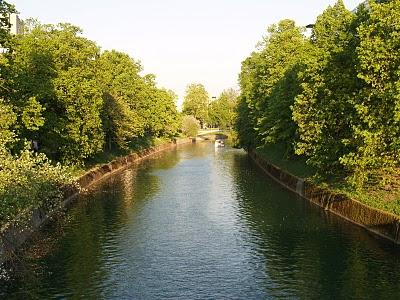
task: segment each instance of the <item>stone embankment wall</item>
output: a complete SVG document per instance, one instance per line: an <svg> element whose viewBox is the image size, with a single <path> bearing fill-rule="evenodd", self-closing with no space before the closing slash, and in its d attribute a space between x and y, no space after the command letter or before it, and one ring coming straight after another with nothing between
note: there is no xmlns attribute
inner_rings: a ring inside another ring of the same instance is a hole
<svg viewBox="0 0 400 300"><path fill-rule="evenodd" d="M195 139L183 138L178 139L173 142L160 145L142 151L138 153L134 153L124 157L120 157L106 164L100 166L88 171L77 179L78 187L66 186L64 192L65 197L58 210L65 209L76 197L79 193L81 189L87 188L94 183L128 167L146 157L165 150L174 148L180 145L195 142ZM31 238L33 234L39 230L51 217L55 212L49 213L44 210L39 208L33 210L30 220L22 225L17 222L8 224L1 228L0 233L0 264L13 256L16 250Z"/></svg>
<svg viewBox="0 0 400 300"><path fill-rule="evenodd" d="M350 198L345 195L335 193L327 189L318 186L301 178L295 176L268 162L253 150L248 153L255 163L268 175L273 179L285 187L298 195L328 211L364 228L375 236L383 238L396 244L400 244L400 218L397 216L368 206L360 202Z"/></svg>

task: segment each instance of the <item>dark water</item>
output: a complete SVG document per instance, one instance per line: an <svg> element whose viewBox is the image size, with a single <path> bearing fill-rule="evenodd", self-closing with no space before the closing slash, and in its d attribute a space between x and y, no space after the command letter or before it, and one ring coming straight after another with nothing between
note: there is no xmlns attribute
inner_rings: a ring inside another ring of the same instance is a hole
<svg viewBox="0 0 400 300"><path fill-rule="evenodd" d="M23 299L227 299L400 299L400 253L391 246L376 241L362 230L326 214L321 210L294 196L263 175L248 159L244 152L227 148L215 151L212 144L206 143L160 154L99 184L85 195L68 213L38 238L39 242L25 253L24 260L16 264L14 275L2 271L0 285L0 298Z"/></svg>

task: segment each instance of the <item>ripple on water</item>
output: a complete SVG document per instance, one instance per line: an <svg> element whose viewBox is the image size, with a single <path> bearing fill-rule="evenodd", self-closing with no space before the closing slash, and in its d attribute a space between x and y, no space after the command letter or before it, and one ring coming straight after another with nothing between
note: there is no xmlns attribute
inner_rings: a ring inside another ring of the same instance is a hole
<svg viewBox="0 0 400 300"><path fill-rule="evenodd" d="M60 223L59 230L51 230L46 236L52 243L50 250L36 256L28 257L19 267L21 278L15 278L8 272L0 273L0 298L20 299L25 298L53 299L70 298L122 299L263 299L267 298L296 299L400 299L399 253L371 238L361 230L325 213L291 194L263 175L248 159L242 151L227 148L215 150L212 144L204 143L161 154L98 184L67 215L68 222Z"/></svg>

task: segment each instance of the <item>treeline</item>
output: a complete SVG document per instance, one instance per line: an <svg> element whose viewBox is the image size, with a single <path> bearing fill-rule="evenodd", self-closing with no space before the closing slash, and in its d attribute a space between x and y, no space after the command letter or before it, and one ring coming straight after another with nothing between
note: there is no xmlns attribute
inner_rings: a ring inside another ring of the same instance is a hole
<svg viewBox="0 0 400 300"><path fill-rule="evenodd" d="M176 136L181 126L181 121L175 105L176 96L172 91L161 89L156 86L154 74L141 76L141 64L124 53L113 50L101 52L96 43L82 36L79 28L70 24L48 25L29 19L25 24L25 34L10 36L9 14L15 12L15 8L4 1L0 1L0 43L2 50L0 57L0 226L18 216L28 215L33 208L40 207L50 209L57 205L62 198L62 186L72 182L73 178L66 165L82 165L95 156L105 151L119 153L151 145L154 138L170 138Z"/></svg>
<svg viewBox="0 0 400 300"><path fill-rule="evenodd" d="M101 52L96 43L81 36L81 30L77 27L69 24L43 25L32 21L27 23L25 34L12 37L7 42L7 51L2 55L1 74L1 110L7 111L7 122L2 122L3 128L0 139L13 151L21 148L22 141L37 141L40 151L52 158L67 163L79 163L106 149L115 148L125 149L133 147L143 139L157 137L172 137L177 133L180 123L175 103L176 97L174 93L157 87L153 75L140 76L141 65L126 54L115 50Z"/></svg>
<svg viewBox="0 0 400 300"><path fill-rule="evenodd" d="M211 98L205 88L202 84L189 84L186 91L183 104L183 109L182 111L185 115L192 116L197 119L201 127L218 127L222 129L232 129L236 118L236 110L238 95L237 91L231 88L225 90L215 99Z"/></svg>
<svg viewBox="0 0 400 300"><path fill-rule="evenodd" d="M268 145L285 145L287 157L293 159L299 156L306 158L308 164L314 167L318 176L324 178L346 178L351 185L358 188L380 184L387 186L398 183L400 160L400 1L368 1L368 5L361 5L356 12L348 11L341 0L333 6L328 7L317 19L313 27L311 37L306 37L303 29L290 20L284 20L268 28L268 34L259 45L258 49L243 62L240 77L241 94L239 100L236 126L241 144L245 147L258 147Z"/></svg>

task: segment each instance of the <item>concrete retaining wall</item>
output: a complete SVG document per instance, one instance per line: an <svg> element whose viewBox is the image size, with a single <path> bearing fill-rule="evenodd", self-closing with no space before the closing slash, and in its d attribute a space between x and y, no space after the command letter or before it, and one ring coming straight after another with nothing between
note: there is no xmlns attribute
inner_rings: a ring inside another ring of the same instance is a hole
<svg viewBox="0 0 400 300"><path fill-rule="evenodd" d="M74 186L64 186L64 200L61 204L58 210L49 213L41 209L33 209L30 220L22 225L17 222L8 224L2 227L0 231L0 264L9 259L14 255L15 251L31 238L33 234L39 230L51 217L54 214L68 206L76 197L79 193L81 188L87 188L94 183L128 167L134 163L139 161L144 158L164 150L174 148L180 145L191 143L196 140L186 138L178 139L173 142L164 144L144 150L138 153L134 153L124 157L120 157L108 163L90 170L78 178L77 181L79 188Z"/></svg>
<svg viewBox="0 0 400 300"><path fill-rule="evenodd" d="M399 245L400 243L400 218L397 216L368 206L360 202L350 198L345 195L335 193L325 188L322 188L310 182L306 181L302 178L297 177L268 162L254 151L249 151L249 155L262 170L273 179L288 189L300 196L328 211L364 228L369 232L377 236L385 239Z"/></svg>

